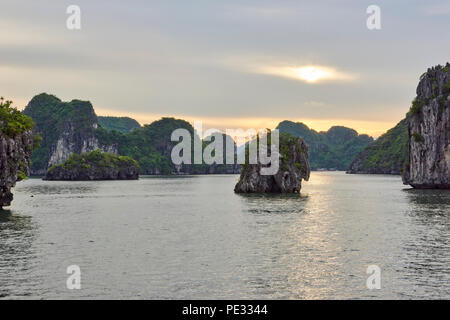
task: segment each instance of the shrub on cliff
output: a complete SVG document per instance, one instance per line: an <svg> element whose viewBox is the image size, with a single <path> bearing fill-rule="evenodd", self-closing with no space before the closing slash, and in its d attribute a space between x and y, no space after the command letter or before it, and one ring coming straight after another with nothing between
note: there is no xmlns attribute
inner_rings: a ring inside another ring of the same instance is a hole
<svg viewBox="0 0 450 320"><path fill-rule="evenodd" d="M11 189L15 186L16 182L25 179L29 172L29 163L33 145L33 136L31 130L33 123L30 117L25 116L19 111L11 106L12 102L0 98L0 209L5 206L10 206L13 196Z"/></svg>
<svg viewBox="0 0 450 320"><path fill-rule="evenodd" d="M8 137L13 138L18 135L19 135L28 130L32 129L34 124L31 118L23 114L15 108L11 107L12 102L7 100L5 101L2 96L0 99L0 125L2 134Z"/></svg>

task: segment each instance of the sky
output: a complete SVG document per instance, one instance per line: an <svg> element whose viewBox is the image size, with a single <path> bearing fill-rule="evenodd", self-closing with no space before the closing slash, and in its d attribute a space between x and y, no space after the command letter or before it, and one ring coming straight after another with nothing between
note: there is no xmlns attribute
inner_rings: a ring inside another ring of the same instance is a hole
<svg viewBox="0 0 450 320"><path fill-rule="evenodd" d="M98 115L131 116L144 125L167 115L191 121L202 120L205 127L221 129L274 128L282 120L300 121L317 130L326 130L334 125L344 125L376 137L392 127L404 117L414 96L420 75L432 66L450 61L450 1L359 1L333 0L319 1L283 1L185 0L181 1L51 0L0 0L0 94L14 103L21 110L34 95L45 92L55 95L65 101L79 99L91 101ZM65 24L69 16L66 12L68 5L77 5L81 10L81 30L69 30ZM368 30L366 21L370 15L366 11L369 4L380 7L381 30Z"/></svg>

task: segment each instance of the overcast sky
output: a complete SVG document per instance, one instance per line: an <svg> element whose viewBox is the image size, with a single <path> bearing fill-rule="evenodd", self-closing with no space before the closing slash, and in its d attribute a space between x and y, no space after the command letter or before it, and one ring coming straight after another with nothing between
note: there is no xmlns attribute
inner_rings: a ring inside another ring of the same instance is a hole
<svg viewBox="0 0 450 320"><path fill-rule="evenodd" d="M79 99L92 101L98 115L128 115L145 124L164 116L174 116L192 121L203 120L206 126L222 128L274 127L282 119L301 121L318 130L326 130L332 125L345 125L376 136L393 126L404 117L414 96L419 77L427 68L450 60L450 1L274 1L186 1L126 1L0 0L0 95L14 101L17 107L23 108L34 95L43 92L52 93L64 100ZM81 30L68 30L66 26L66 8L73 3L81 8ZM376 3L381 9L381 30L370 30L366 27L367 7ZM314 74L325 75L316 81L307 81L311 66ZM306 71L306 78L299 77L295 70Z"/></svg>

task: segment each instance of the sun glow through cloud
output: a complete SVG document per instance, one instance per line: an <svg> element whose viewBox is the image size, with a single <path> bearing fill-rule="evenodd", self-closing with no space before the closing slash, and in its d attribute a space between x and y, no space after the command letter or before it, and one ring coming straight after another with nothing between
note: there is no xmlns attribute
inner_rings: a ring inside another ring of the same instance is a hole
<svg viewBox="0 0 450 320"><path fill-rule="evenodd" d="M333 68L323 66L309 65L304 66L296 67L266 67L260 68L259 72L265 74L284 77L293 79L309 83L315 83L323 81L347 81L355 79L357 77L355 75L344 73L337 70Z"/></svg>

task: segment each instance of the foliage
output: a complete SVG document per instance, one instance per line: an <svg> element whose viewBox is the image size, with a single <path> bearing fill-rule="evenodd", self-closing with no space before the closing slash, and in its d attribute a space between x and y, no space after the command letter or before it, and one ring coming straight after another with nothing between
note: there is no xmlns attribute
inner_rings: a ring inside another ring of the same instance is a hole
<svg viewBox="0 0 450 320"><path fill-rule="evenodd" d="M188 130L193 137L194 128L188 122L172 118L163 118L160 120L156 121L149 125L146 125L139 129L136 129L129 133L121 133L117 131L113 131L109 132L103 128L97 129L95 133L99 141L103 145L117 144L119 154L129 156L138 161L142 174L170 174L174 172L175 168L171 160L171 150L178 142L171 142L171 135L174 130L181 128Z"/></svg>
<svg viewBox="0 0 450 320"><path fill-rule="evenodd" d="M73 100L70 102L63 102L55 96L44 93L36 96L32 99L24 110L23 113L32 118L35 123L34 132L41 135L42 138L38 147L34 150L31 161L31 166L32 170L45 170L53 147L55 145L58 138L63 133L73 130L75 136L80 144L86 138L94 135L94 126L97 121L94 110L90 102L78 100Z"/></svg>
<svg viewBox="0 0 450 320"><path fill-rule="evenodd" d="M416 97L412 102L409 112L408 111L407 116L408 116L418 113L420 109L420 102L418 98Z"/></svg>
<svg viewBox="0 0 450 320"><path fill-rule="evenodd" d="M423 135L422 137L419 133L415 132L412 135L415 141L415 142L422 143L425 141L423 137Z"/></svg>
<svg viewBox="0 0 450 320"><path fill-rule="evenodd" d="M278 125L277 129L279 129L281 134L288 133L295 137L302 137L309 147L309 158L311 169L316 170L320 168L334 168L338 170L346 170L352 161L373 139L366 135L359 135L355 130L340 126L335 126L326 132L318 132L309 128L302 123L296 123L289 121L283 121Z"/></svg>
<svg viewBox="0 0 450 320"><path fill-rule="evenodd" d="M33 128L34 124L31 118L23 114L15 108L11 107L12 101L5 101L2 96L0 99L0 117L1 133L11 138L13 138L22 133Z"/></svg>
<svg viewBox="0 0 450 320"><path fill-rule="evenodd" d="M101 150L96 150L89 153L76 154L72 154L64 163L55 165L49 168L49 172L54 170L60 168L67 170L78 169L90 169L91 167L102 168L110 168L119 169L125 167L134 166L138 167L138 163L133 159L129 157L125 156L120 156L112 154L102 152Z"/></svg>
<svg viewBox="0 0 450 320"><path fill-rule="evenodd" d="M98 116L98 122L100 126L108 131L112 131L114 130L122 133L126 133L130 132L135 129L137 129L141 127L139 123L135 120L131 118L127 117L116 117L102 116Z"/></svg>
<svg viewBox="0 0 450 320"><path fill-rule="evenodd" d="M391 129L377 139L361 152L357 159L362 159L364 171L377 173L387 173L396 172L400 173L400 171L408 157L408 132L407 119L404 119Z"/></svg>

